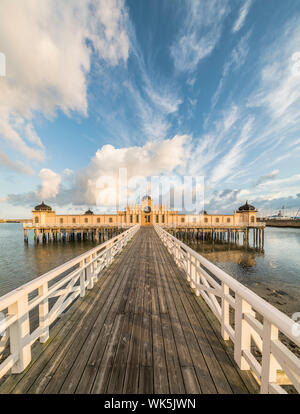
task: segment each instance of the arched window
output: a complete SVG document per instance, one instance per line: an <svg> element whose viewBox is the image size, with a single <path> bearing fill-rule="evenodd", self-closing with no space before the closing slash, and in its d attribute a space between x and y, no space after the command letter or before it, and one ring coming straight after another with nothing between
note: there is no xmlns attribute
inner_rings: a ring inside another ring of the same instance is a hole
<svg viewBox="0 0 300 414"><path fill-rule="evenodd" d="M85 223L88 223L88 218L85 218Z"/></svg>
<svg viewBox="0 0 300 414"><path fill-rule="evenodd" d="M97 223L100 223L100 218L97 218Z"/></svg>
<svg viewBox="0 0 300 414"><path fill-rule="evenodd" d="M63 218L60 218L60 223L63 223Z"/></svg>
<svg viewBox="0 0 300 414"><path fill-rule="evenodd" d="M219 218L216 218L216 223L219 223Z"/></svg>
<svg viewBox="0 0 300 414"><path fill-rule="evenodd" d="M39 218L37 215L35 218L35 223L38 224L39 222Z"/></svg>
<svg viewBox="0 0 300 414"><path fill-rule="evenodd" d="M208 218L205 218L204 221L206 223L208 223Z"/></svg>
<svg viewBox="0 0 300 414"><path fill-rule="evenodd" d="M231 220L229 219L231 218L227 218L227 223L230 223Z"/></svg>

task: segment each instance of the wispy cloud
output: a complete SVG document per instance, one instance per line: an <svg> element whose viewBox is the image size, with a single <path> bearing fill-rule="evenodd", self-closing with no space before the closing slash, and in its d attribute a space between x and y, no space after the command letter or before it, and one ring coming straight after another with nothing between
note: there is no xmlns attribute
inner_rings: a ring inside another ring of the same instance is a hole
<svg viewBox="0 0 300 414"><path fill-rule="evenodd" d="M227 77L231 71L233 72L239 69L245 62L248 55L249 49L249 39L252 32L248 32L246 35L241 38L237 45L232 51L228 59L224 64L222 76L218 85L218 87L212 99L212 110L215 107L220 97L225 81Z"/></svg>
<svg viewBox="0 0 300 414"><path fill-rule="evenodd" d="M184 3L187 7L185 20L180 31L179 37L173 44L171 48L171 54L173 58L176 69L180 71L194 71L201 60L210 55L218 43L222 33L224 21L230 10L228 0L211 0L207 3L200 0L193 1Z"/></svg>
<svg viewBox="0 0 300 414"><path fill-rule="evenodd" d="M252 128L254 122L254 118L250 117L242 128L239 138L236 141L230 148L229 150L217 164L213 171L209 181L211 185L215 185L225 178L229 176L240 164L246 152L245 149L245 145L251 134Z"/></svg>
<svg viewBox="0 0 300 414"><path fill-rule="evenodd" d="M232 31L234 32L238 32L243 26L250 9L253 2L253 0L246 0L239 12L239 15L233 26Z"/></svg>
<svg viewBox="0 0 300 414"><path fill-rule="evenodd" d="M280 171L277 169L269 173L259 177L255 184L257 186L265 183L275 179L276 175L277 177Z"/></svg>
<svg viewBox="0 0 300 414"><path fill-rule="evenodd" d="M26 165L20 161L13 161L8 155L1 151L0 152L0 167L4 167L5 169L27 175L33 175L33 170L30 166Z"/></svg>

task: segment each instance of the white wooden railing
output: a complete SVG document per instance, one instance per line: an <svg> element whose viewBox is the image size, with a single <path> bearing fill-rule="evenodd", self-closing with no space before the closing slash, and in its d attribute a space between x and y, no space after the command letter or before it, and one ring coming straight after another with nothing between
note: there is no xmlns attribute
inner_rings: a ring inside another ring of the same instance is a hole
<svg viewBox="0 0 300 414"><path fill-rule="evenodd" d="M0 298L0 378L11 369L11 373L20 373L27 367L31 360L31 346L39 339L42 344L48 340L50 326L59 316L78 296L84 297L87 289L92 289L101 274L101 271L111 263L115 255L119 253L141 226L137 225L81 255L50 271ZM38 311L37 327L31 333L29 312L35 309Z"/></svg>
<svg viewBox="0 0 300 414"><path fill-rule="evenodd" d="M251 370L260 385L261 393L275 393L283 394L287 391L282 387L282 378L288 379L287 383L292 384L300 394L300 359L283 344L279 337L280 332L299 348L300 344L299 325L290 318L213 264L156 224L155 229L160 238L174 258L178 266L186 272L187 279L197 296L201 295L221 324L221 333L224 340L231 340L234 345L234 359L241 370ZM253 342L261 354L261 359L256 358L253 352ZM230 317L230 307L232 311L232 317Z"/></svg>

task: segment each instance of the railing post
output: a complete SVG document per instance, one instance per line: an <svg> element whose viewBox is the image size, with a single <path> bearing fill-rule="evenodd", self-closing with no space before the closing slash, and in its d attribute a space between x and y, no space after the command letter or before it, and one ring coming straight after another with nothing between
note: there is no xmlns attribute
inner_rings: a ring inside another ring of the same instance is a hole
<svg viewBox="0 0 300 414"><path fill-rule="evenodd" d="M95 252L93 255L92 253L92 261L93 259L92 267L92 271L93 275L96 279L97 280L98 280L97 269L97 260L95 260L97 255Z"/></svg>
<svg viewBox="0 0 300 414"><path fill-rule="evenodd" d="M221 320L221 333L224 340L229 340L229 336L225 328L225 324L229 325L229 304L225 297L225 295L229 295L229 288L223 281L222 283L222 292L223 294L221 300L221 307L222 311Z"/></svg>
<svg viewBox="0 0 300 414"><path fill-rule="evenodd" d="M248 364L242 354L244 350L250 351L251 343L251 331L250 327L243 317L243 313L251 313L252 311L250 305L238 295L236 293L235 302L235 333L234 354L234 358L237 364L241 370L249 370L250 368Z"/></svg>
<svg viewBox="0 0 300 414"><path fill-rule="evenodd" d="M269 393L269 383L276 383L277 379L277 367L278 365L271 351L271 342L278 339L278 329L273 325L264 317L263 329L262 346L262 360L261 383L261 388L260 393L265 394Z"/></svg>
<svg viewBox="0 0 300 414"><path fill-rule="evenodd" d="M8 314L17 314L17 321L10 326L10 333L9 331L10 339L10 348L11 354L17 354L18 360L16 364L12 368L12 373L19 373L23 371L29 364L31 360L30 328L28 308L28 296L25 292L15 303L8 307Z"/></svg>
<svg viewBox="0 0 300 414"><path fill-rule="evenodd" d="M42 329L43 327L43 332L40 336L39 339L41 343L45 343L48 340L49 336L49 321L48 317L49 313L49 307L47 293L48 295L48 282L46 282L41 286L40 285L39 290L38 292L40 297L44 297L43 301L39 304L39 325Z"/></svg>
<svg viewBox="0 0 300 414"><path fill-rule="evenodd" d="M191 283L191 288L193 289L197 288L196 287L195 281L196 283L195 277L196 273L195 264L195 257L191 254L189 254L190 267Z"/></svg>
<svg viewBox="0 0 300 414"><path fill-rule="evenodd" d="M93 289L93 284L94 286L92 275L92 269L91 256L90 256L85 259L86 264L90 263L89 264L86 268L86 279L88 283L87 285L87 289L89 290Z"/></svg>
<svg viewBox="0 0 300 414"><path fill-rule="evenodd" d="M200 296L200 292L198 288L197 289L197 285L201 284L200 283L200 277L198 269L200 267L200 263L198 259L195 258L195 274L196 288L195 292L196 296Z"/></svg>
<svg viewBox="0 0 300 414"><path fill-rule="evenodd" d="M186 271L187 277L187 281L190 282L190 285L193 289L192 272L191 256L192 255L188 252L185 257L185 259L187 262L187 273Z"/></svg>
<svg viewBox="0 0 300 414"><path fill-rule="evenodd" d="M84 297L85 295L85 269L82 269L80 275L80 297ZM79 266L82 268L84 267L84 260L80 262Z"/></svg>

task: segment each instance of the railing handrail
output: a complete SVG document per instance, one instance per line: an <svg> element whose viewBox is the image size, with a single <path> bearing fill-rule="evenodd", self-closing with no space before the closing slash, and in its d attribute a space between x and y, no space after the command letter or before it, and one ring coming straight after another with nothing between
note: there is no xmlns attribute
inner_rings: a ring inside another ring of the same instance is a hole
<svg viewBox="0 0 300 414"><path fill-rule="evenodd" d="M277 370L283 370L299 393L300 391L300 359L285 345L279 339L279 331L300 347L299 325L289 317L232 277L158 225L155 225L155 229L162 241L173 256L178 266L184 269L191 286L197 295L201 295L221 324L222 335L224 340L232 339L234 346L234 358L240 369L252 369L261 382L261 393L287 393L277 382ZM255 343L262 355L262 363L260 364L251 352L251 338ZM234 327L230 322L229 305L234 309ZM263 323L256 318L256 312L261 316Z"/></svg>

